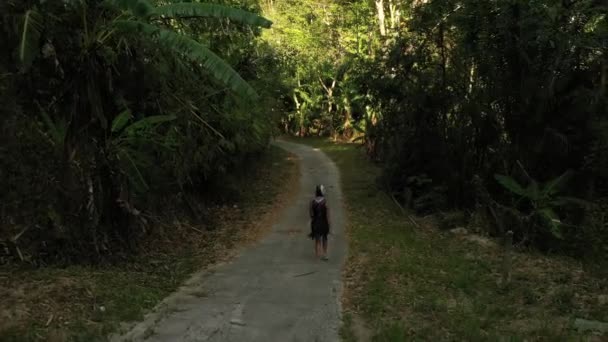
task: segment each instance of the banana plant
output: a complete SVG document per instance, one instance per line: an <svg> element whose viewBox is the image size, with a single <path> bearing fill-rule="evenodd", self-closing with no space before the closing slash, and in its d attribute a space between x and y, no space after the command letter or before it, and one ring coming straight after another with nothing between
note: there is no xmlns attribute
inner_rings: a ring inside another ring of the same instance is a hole
<svg viewBox="0 0 608 342"><path fill-rule="evenodd" d="M526 187L510 176L496 174L495 178L500 185L515 195L519 197L517 204L522 200L526 200L532 205L532 210L528 217L532 218L538 218L543 225L547 228L553 236L559 239L563 239L562 228L566 225L560 219L555 210L559 207L571 203L586 206L586 202L580 199L559 195L564 186L572 176L572 171L566 171L565 173L543 184L541 184L530 177L528 186Z"/></svg>
<svg viewBox="0 0 608 342"><path fill-rule="evenodd" d="M111 127L111 136L107 143L107 150L109 154L116 157L123 166L128 178L138 191L142 192L149 189L149 187L141 170L152 166L153 162L146 160L146 154L138 151L141 146L152 145L165 149L171 150L175 147L171 145L171 141L167 141L166 137L157 133L157 128L163 124L168 123L177 119L175 115L159 115L149 116L139 120L134 120L133 116L130 110L125 110L114 118Z"/></svg>
<svg viewBox="0 0 608 342"><path fill-rule="evenodd" d="M173 20L199 18L209 18L224 19L248 25L269 28L272 22L255 14L242 10L216 4L202 3L177 3L154 7L149 0L105 0L104 5L118 13L108 24L107 29L100 31L90 39L101 43L118 34L141 37L155 41L168 51L173 51L176 55L197 63L214 77L241 96L246 98L253 99L257 98L257 93L231 66L202 43L177 32L167 23ZM21 19L20 30L20 41L18 55L23 67L28 69L40 51L41 35L44 29L44 16L34 7L24 13ZM86 11L88 4L84 2L80 4L86 33L91 30L86 25Z"/></svg>

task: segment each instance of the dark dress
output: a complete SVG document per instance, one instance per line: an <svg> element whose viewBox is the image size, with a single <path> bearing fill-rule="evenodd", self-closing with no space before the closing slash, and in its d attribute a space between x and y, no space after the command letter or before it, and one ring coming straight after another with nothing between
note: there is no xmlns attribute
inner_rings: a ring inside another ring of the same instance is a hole
<svg viewBox="0 0 608 342"><path fill-rule="evenodd" d="M312 200L310 206L311 228L311 234L308 235L314 240L321 240L319 239L327 240L327 236L329 233L329 224L327 212L327 208L326 199L323 197L317 197Z"/></svg>

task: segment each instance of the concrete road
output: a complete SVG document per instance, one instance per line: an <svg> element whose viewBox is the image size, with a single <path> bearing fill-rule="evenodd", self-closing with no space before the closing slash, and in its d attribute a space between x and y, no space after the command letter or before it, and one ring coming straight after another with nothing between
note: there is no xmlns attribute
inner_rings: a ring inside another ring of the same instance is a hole
<svg viewBox="0 0 608 342"><path fill-rule="evenodd" d="M243 250L230 262L193 276L184 287L164 301L157 311L147 316L145 320L123 336L113 339L119 341L230 341L243 342L250 341L279 342L296 341L308 342L319 341L338 341L341 322L340 306L341 286L341 272L346 253L346 245L343 228L344 216L338 169L332 161L322 152L307 146L277 140L275 144L298 156L300 160L300 188L292 203L287 205L269 234L256 244ZM333 224L329 242L329 261L321 261L314 258L313 243L305 236L309 232L308 205L314 193L315 184L325 184Z"/></svg>

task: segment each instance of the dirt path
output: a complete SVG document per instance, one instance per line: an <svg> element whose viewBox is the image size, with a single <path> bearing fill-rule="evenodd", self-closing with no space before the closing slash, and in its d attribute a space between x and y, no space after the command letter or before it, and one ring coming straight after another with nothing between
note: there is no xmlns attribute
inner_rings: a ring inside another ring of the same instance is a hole
<svg viewBox="0 0 608 342"><path fill-rule="evenodd" d="M341 271L346 253L346 244L343 231L344 219L338 169L333 162L322 152L307 146L277 140L277 145L300 157L300 189L292 203L288 204L269 234L256 244L244 250L230 262L193 276L182 289L165 300L159 308L125 335L112 339L119 341L338 341L340 322ZM307 208L315 186L318 182L325 185L333 222L328 263L314 259L312 242L305 237L309 230Z"/></svg>

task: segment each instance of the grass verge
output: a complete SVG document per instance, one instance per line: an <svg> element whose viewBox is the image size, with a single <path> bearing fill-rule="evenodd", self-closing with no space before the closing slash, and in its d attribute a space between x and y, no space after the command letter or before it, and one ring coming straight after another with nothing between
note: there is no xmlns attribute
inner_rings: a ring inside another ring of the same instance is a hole
<svg viewBox="0 0 608 342"><path fill-rule="evenodd" d="M377 189L375 182L379 170L365 158L362 151L353 145L332 143L322 139L296 139L294 141L319 147L331 157L340 169L348 216L349 256L344 276L345 283L343 339L347 341L399 341L422 340L508 341L541 340L559 341L602 340L600 336L576 331L572 327L573 319L578 318L608 322L608 282L584 271L580 263L572 259L539 255L532 252L517 251L513 256L513 280L507 288L498 286L502 264L502 250L493 241L474 236L462 236L439 231L433 223L418 219L418 228L402 214L389 197Z"/></svg>
<svg viewBox="0 0 608 342"><path fill-rule="evenodd" d="M144 314L177 288L194 272L229 257L236 247L255 240L263 234L289 194L285 189L291 189L298 184L298 173L296 160L284 151L273 146L260 163L249 179L241 179L243 192L238 203L212 209L213 226L193 226L184 221L166 222L161 226L163 233L149 241L140 255L135 256L129 261L114 265L29 269L10 267L0 268L0 341L104 341L109 333L116 331L122 322L140 321Z"/></svg>

